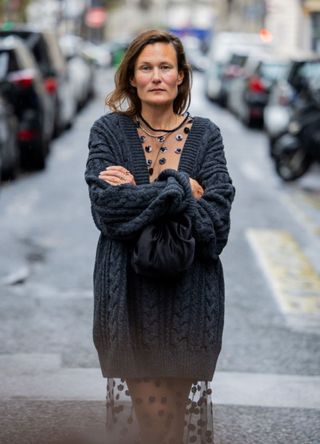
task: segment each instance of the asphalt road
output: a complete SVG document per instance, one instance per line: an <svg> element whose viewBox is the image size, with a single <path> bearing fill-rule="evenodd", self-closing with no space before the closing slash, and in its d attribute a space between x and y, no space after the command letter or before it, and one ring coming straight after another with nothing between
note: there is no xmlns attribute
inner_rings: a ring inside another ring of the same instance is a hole
<svg viewBox="0 0 320 444"><path fill-rule="evenodd" d="M268 156L266 138L260 130L248 130L226 111L209 102L203 94L203 78L197 73L194 80L191 114L209 117L220 126L225 143L227 161L237 192L232 213L232 226L229 243L222 256L226 283L226 316L223 347L213 385L215 397L215 444L320 444L320 438L320 187L320 171L316 167L303 179L293 184L284 184L276 177ZM90 436L85 444L94 444L93 436L103 434L105 383L101 376L91 337L92 311L92 273L98 233L92 222L86 185L83 176L87 154L88 131L94 120L104 113L104 95L112 86L112 72L99 72L96 83L97 97L79 115L73 128L54 141L47 169L43 172L23 175L18 180L0 187L0 373L0 444L35 444L57 442L77 431Z"/></svg>

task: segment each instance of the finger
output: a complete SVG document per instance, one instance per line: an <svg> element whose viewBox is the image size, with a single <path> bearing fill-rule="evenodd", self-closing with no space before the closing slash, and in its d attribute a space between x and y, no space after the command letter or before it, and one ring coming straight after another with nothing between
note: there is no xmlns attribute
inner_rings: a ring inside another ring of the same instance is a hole
<svg viewBox="0 0 320 444"><path fill-rule="evenodd" d="M128 170L122 166L115 165L117 166L110 166L106 168L106 171L111 171L109 170L118 171L122 173L125 174Z"/></svg>
<svg viewBox="0 0 320 444"><path fill-rule="evenodd" d="M108 179L103 179L105 182L111 185L116 186L121 185L121 181L117 178L116 179L112 178L110 180L110 178Z"/></svg>
<svg viewBox="0 0 320 444"><path fill-rule="evenodd" d="M110 168L111 169L101 171L99 174L99 178L104 180L110 178L115 179L120 179L124 183L130 183L135 185L135 180L133 175L127 170L123 169L124 173L123 171L117 168L116 169Z"/></svg>
<svg viewBox="0 0 320 444"><path fill-rule="evenodd" d="M107 171L103 171L105 172L101 172L99 175L100 178L117 178L123 180L126 178L126 175L118 171L113 172Z"/></svg>

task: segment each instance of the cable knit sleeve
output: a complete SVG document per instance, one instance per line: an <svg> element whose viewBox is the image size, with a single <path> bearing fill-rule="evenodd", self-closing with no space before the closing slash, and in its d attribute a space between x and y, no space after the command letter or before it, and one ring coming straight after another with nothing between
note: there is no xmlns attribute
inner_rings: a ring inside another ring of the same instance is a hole
<svg viewBox="0 0 320 444"><path fill-rule="evenodd" d="M184 211L191 199L191 191L187 174L171 170L164 171L159 177L158 181L148 184L133 185L128 184L113 186L98 178L100 172L110 165L124 165L116 139L113 139L112 133L103 132L100 126L95 123L91 130L89 141L89 155L85 175L85 179L89 187L92 215L97 228L105 235L111 238L123 240L133 238L144 226L165 215L175 214Z"/></svg>
<svg viewBox="0 0 320 444"><path fill-rule="evenodd" d="M232 182L227 169L222 138L219 129L210 121L209 134L204 140L204 155L202 159L199 173L196 178L204 189L204 194L201 199L193 201L193 222L194 236L197 242L198 247L204 257L216 259L226 245L230 228L230 211L235 192Z"/></svg>

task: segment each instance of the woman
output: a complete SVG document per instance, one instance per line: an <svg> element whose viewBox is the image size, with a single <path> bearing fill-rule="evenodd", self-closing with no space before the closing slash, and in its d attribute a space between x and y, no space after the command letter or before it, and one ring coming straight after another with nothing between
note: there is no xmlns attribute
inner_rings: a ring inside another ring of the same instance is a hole
<svg viewBox="0 0 320 444"><path fill-rule="evenodd" d="M190 102L191 73L180 40L166 31L151 30L139 34L129 47L115 77L115 89L108 97L106 103L113 112L103 116L94 123L90 133L86 180L88 184L94 221L101 233L98 244L94 274L94 340L98 353L103 376L108 378L107 402L108 426L124 437L129 436L129 442L135 442L131 430L137 419L141 442L157 444L191 442L206 443L213 442L212 417L209 382L212 378L221 347L224 313L224 281L219 255L226 244L230 225L229 216L234 190L226 166L221 136L218 127L208 119L190 116L186 111ZM170 280L146 277L135 272L131 265L132 251L138 235L149 224L164 217L171 217L182 213L190 216L196 247L195 258L189 269Z"/></svg>

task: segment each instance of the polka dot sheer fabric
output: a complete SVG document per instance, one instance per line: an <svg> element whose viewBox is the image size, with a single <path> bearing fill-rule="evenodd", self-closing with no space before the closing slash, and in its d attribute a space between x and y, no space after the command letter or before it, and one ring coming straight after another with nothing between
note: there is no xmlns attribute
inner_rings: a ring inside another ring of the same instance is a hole
<svg viewBox="0 0 320 444"><path fill-rule="evenodd" d="M136 383L145 383L148 388L144 396L132 396L124 379L109 378L107 382L106 407L106 424L108 440L107 444L145 444L145 440L141 439L141 418L143 418L145 428L150 430L151 444L209 444L214 442L213 431L213 414L212 391L210 387L210 383L205 381L193 382L187 400L183 398L183 394L178 390L171 390L177 386L175 380L160 380L147 378L139 379ZM175 432L175 421L178 416L182 419L183 440L177 438ZM139 410L139 425L136 414ZM157 424L153 423L155 417Z"/></svg>

